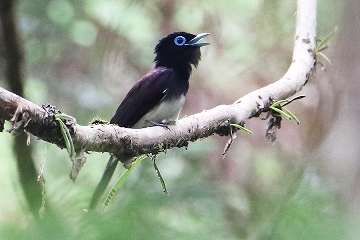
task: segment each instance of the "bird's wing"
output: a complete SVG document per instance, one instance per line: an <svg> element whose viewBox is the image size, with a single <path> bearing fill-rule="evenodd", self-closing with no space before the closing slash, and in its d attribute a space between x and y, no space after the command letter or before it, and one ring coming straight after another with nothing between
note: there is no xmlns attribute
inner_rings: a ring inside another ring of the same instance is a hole
<svg viewBox="0 0 360 240"><path fill-rule="evenodd" d="M110 121L110 123L118 125L122 127L131 127L135 124L149 111L160 102L165 95L168 84L175 77L175 73L170 69L163 67L159 67L153 69L136 83L128 93L118 108L115 114Z"/></svg>

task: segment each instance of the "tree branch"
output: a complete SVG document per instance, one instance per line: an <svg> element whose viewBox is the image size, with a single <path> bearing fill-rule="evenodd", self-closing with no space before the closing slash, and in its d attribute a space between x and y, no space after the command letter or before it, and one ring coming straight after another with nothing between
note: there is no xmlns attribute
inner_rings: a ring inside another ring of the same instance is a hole
<svg viewBox="0 0 360 240"><path fill-rule="evenodd" d="M155 127L140 129L131 129L110 125L97 125L83 126L67 121L67 125L73 138L75 149L83 151L107 152L118 154L126 152L135 156L144 153L157 153L169 148L187 146L189 141L193 141L210 136L214 134L227 135L232 131L230 123L241 123L250 118L257 116L262 112L268 111L268 107L276 100L285 99L295 94L306 84L315 66L316 60L315 55L316 37L316 0L298 0L297 11L297 19L295 40L292 63L284 76L279 80L267 86L250 93L239 99L230 105L221 105L209 110L189 116L178 121L176 125L169 126L169 130L162 127ZM22 129L46 141L56 144L60 147L65 146L58 122L54 120L55 110L49 106L45 107L40 107L0 87L0 118L13 121L14 129L20 130Z"/></svg>

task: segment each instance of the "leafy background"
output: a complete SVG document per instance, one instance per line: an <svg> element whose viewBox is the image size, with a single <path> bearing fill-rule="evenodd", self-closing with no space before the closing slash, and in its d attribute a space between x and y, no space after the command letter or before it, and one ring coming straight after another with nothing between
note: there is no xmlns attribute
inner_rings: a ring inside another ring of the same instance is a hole
<svg viewBox="0 0 360 240"><path fill-rule="evenodd" d="M254 134L250 136L241 132L224 159L221 154L227 138L215 136L190 144L189 149L172 149L158 158L157 163L167 184L169 195L164 195L150 160L145 160L131 175L106 209L91 214L84 210L108 160L108 154L88 153L87 161L75 183L68 178L71 164L65 150L33 138L31 142L37 167L45 160L45 199L50 217L38 223L30 213L20 185L12 147L13 135L0 133L0 190L0 239L233 239L356 239L359 232L358 211L360 174L359 165L359 116L358 103L360 49L359 44L359 21L356 17L360 9L359 1L318 0L318 38L323 38L336 28L337 32L325 53L332 61L331 65L323 59L317 59L326 66L324 72L319 65L315 78L311 79L301 92L307 98L293 102L288 108L302 121L299 126L289 121L283 121L276 144L269 144L264 136L267 122L260 119L251 119L245 124ZM75 117L80 124L87 124L95 117L110 119L120 101L135 82L150 69L154 56L152 52L157 40L171 32L181 30L194 33L207 32L212 34L206 38L212 45L202 48L202 61L191 77L190 88L181 116L190 115L221 104L229 104L245 94L275 81L283 75L291 62L296 12L296 0L252 1L238 0L184 1L162 0L147 1L105 0L34 0L30 1L18 0L15 8L24 53L25 75L25 97L38 104L52 104L62 111ZM0 85L7 88L4 72L5 59L0 41ZM124 169L118 168L115 176L120 176Z"/></svg>

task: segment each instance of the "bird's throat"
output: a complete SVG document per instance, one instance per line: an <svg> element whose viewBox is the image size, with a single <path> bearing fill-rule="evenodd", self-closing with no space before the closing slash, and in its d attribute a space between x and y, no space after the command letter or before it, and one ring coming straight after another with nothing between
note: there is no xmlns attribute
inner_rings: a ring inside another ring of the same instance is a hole
<svg viewBox="0 0 360 240"><path fill-rule="evenodd" d="M168 68L173 70L175 73L180 79L187 80L189 79L192 71L192 68L190 63L181 62L177 63L172 62L171 64L168 62L155 62L155 68L162 67Z"/></svg>

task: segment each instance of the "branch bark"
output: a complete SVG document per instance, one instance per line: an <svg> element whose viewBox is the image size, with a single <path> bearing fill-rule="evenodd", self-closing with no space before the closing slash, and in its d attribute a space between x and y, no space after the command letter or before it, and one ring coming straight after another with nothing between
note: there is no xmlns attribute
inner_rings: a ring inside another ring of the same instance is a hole
<svg viewBox="0 0 360 240"><path fill-rule="evenodd" d="M227 135L231 132L231 123L241 123L250 118L257 116L262 112L267 111L269 106L276 100L285 99L295 94L306 84L314 69L316 61L315 53L316 39L316 0L298 0L297 7L297 18L295 39L292 63L283 77L274 83L250 93L239 99L230 105L221 105L209 110L189 116L178 121L176 125L170 126L170 130L160 127L155 127L140 129L129 129L111 125L98 125L82 126L75 123L66 122L74 141L75 148L79 151L109 152L115 154L125 153L136 155L147 153L155 154L168 148L187 146L189 141L193 141L210 136L214 134ZM15 130L22 129L46 141L56 144L60 147L65 146L58 124L54 119L54 109L48 107L40 107L12 93L0 88L0 117L13 122Z"/></svg>

